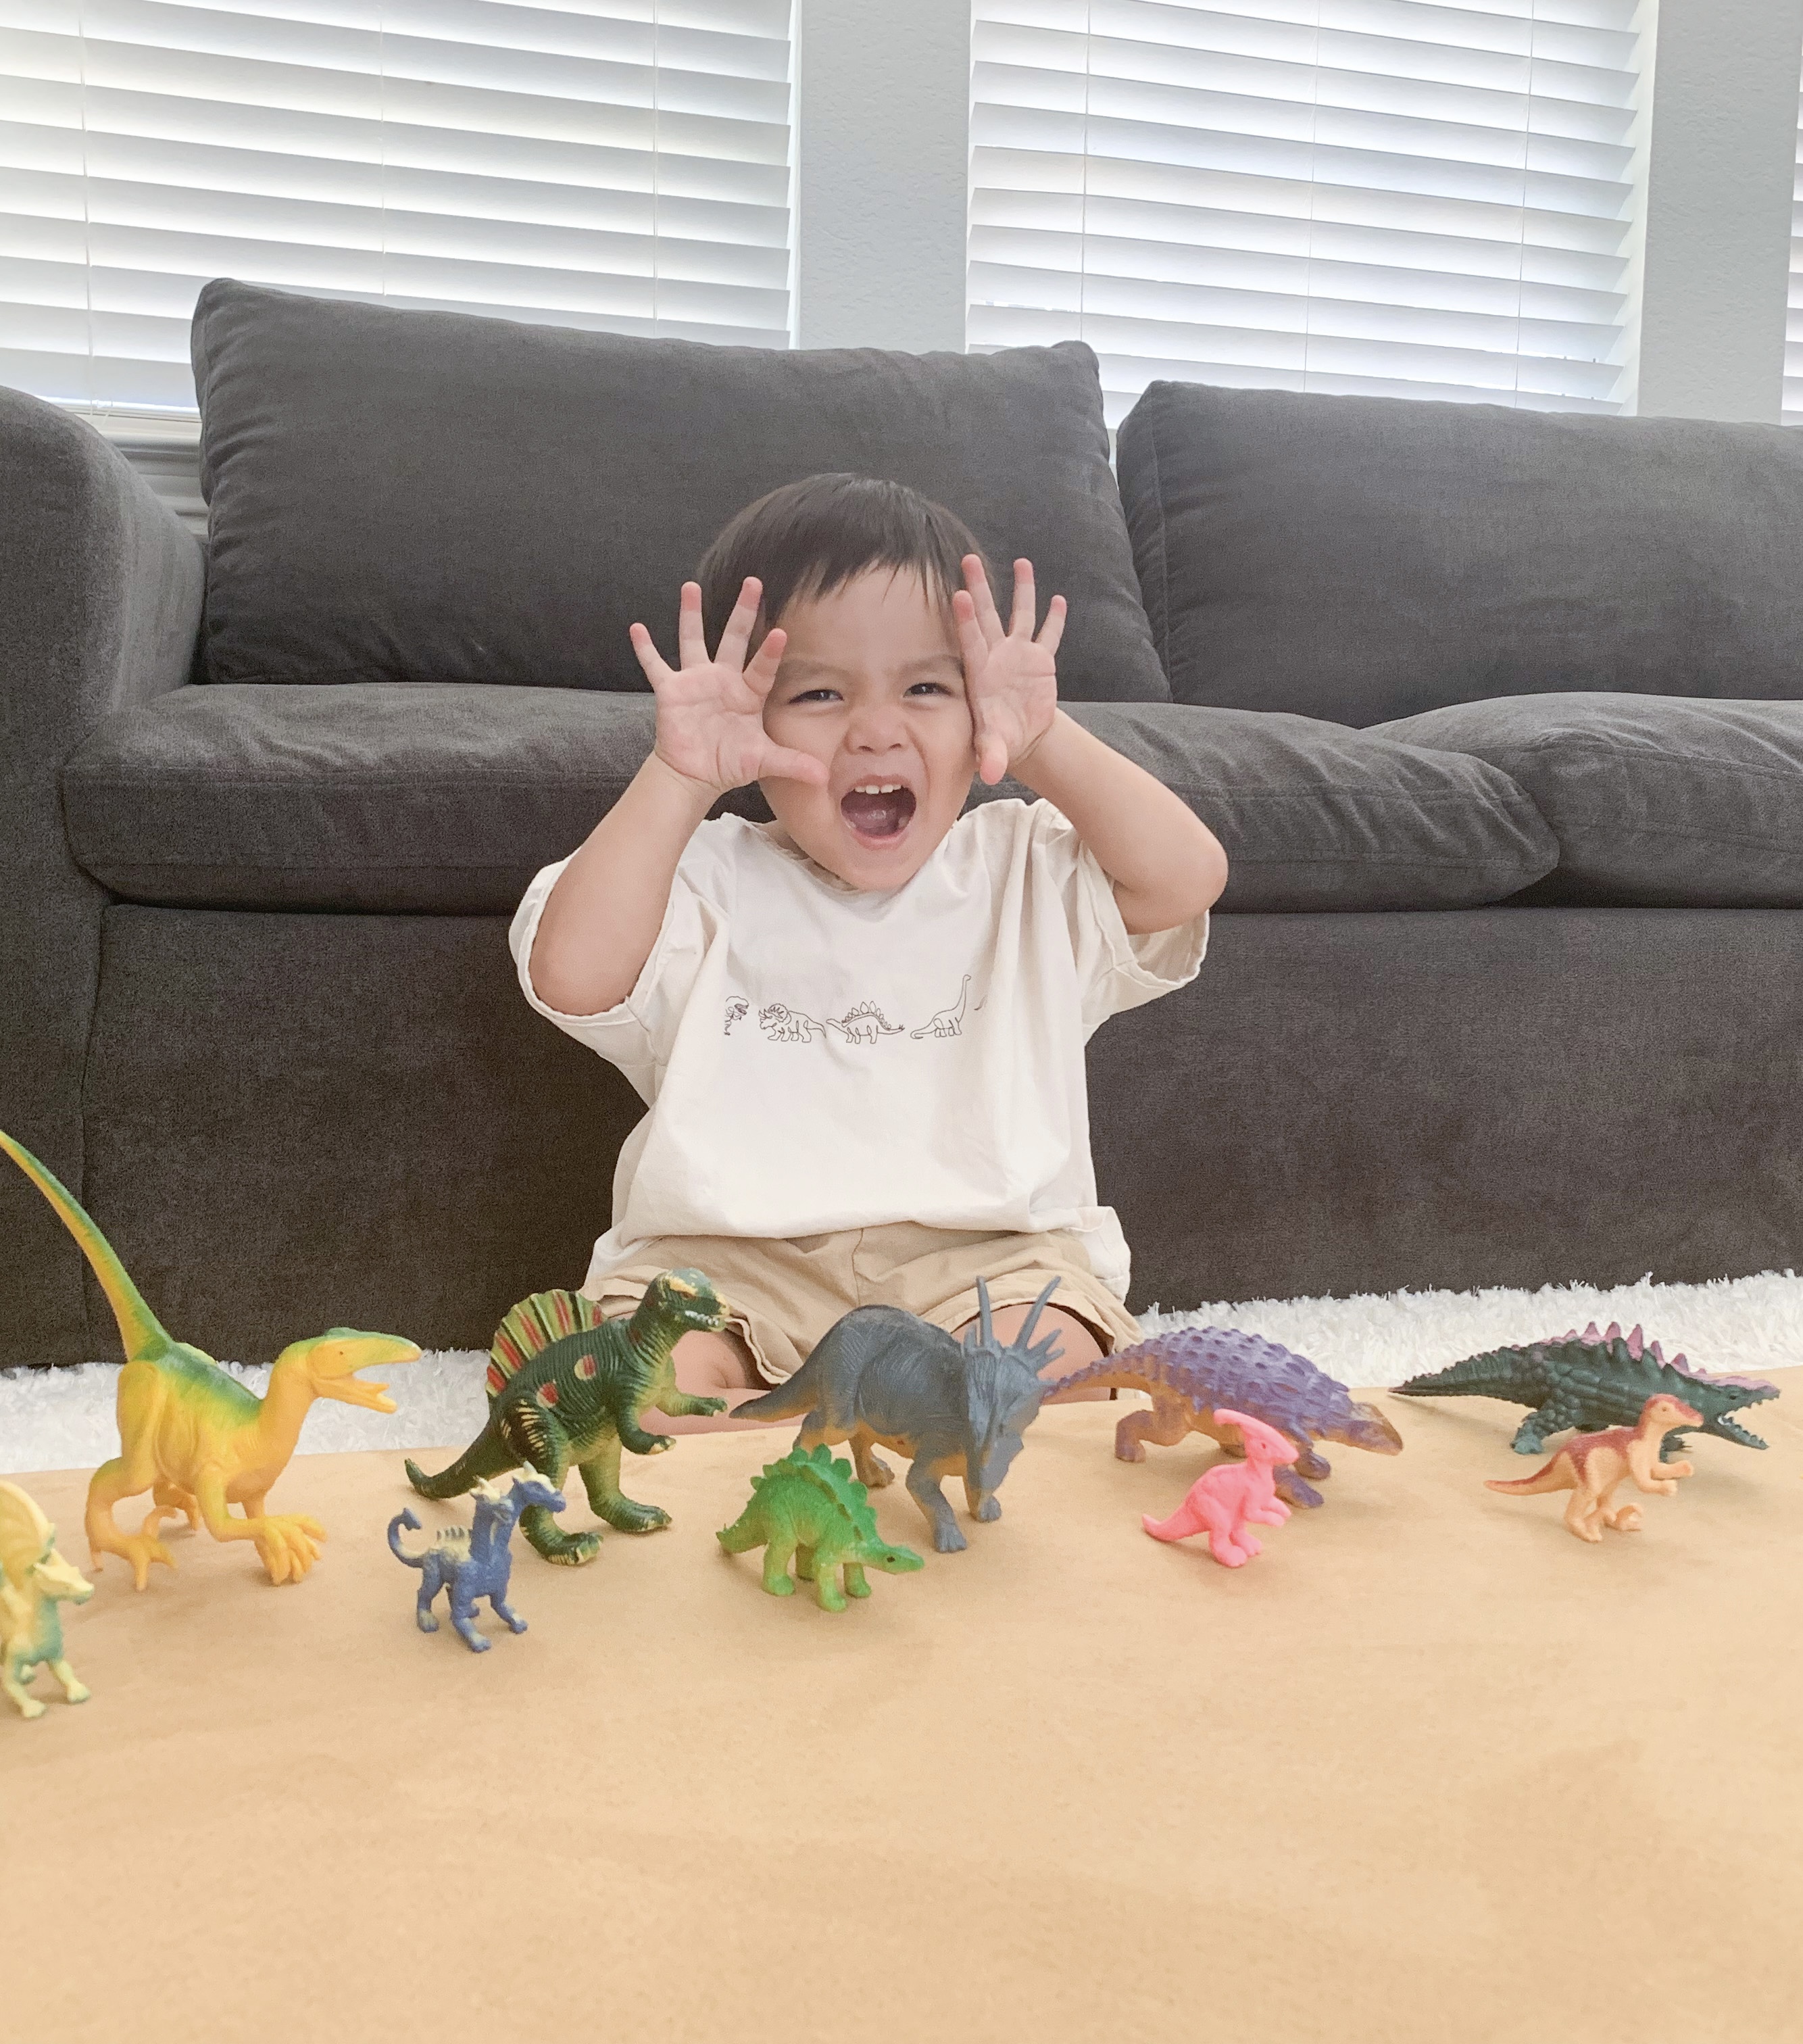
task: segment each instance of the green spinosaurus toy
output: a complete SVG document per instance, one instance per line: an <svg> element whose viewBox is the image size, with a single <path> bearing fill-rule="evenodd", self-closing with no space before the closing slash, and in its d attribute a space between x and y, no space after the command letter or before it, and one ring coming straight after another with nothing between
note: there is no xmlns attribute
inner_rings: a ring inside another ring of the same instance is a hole
<svg viewBox="0 0 1803 2044"><path fill-rule="evenodd" d="M718 1331L726 1319L710 1281L697 1270L673 1270L653 1280L631 1316L602 1320L592 1301L565 1290L535 1294L512 1308L497 1333L486 1375L491 1411L482 1431L453 1465L432 1477L408 1460L405 1473L418 1493L435 1500L458 1495L524 1464L560 1490L570 1466L579 1468L592 1508L605 1523L620 1531L645 1533L669 1525L669 1513L626 1498L619 1483L622 1448L646 1456L671 1448L673 1437L646 1431L640 1422L648 1408L675 1416L714 1415L726 1410L726 1400L682 1393L675 1383L671 1351L682 1335L692 1330ZM565 1533L544 1505L524 1511L519 1522L530 1543L545 1559L570 1566L588 1562L600 1551L599 1532Z"/></svg>
<svg viewBox="0 0 1803 2044"><path fill-rule="evenodd" d="M814 1582L819 1605L827 1611L843 1612L847 1596L861 1598L870 1594L865 1570L873 1566L889 1573L910 1573L923 1567L923 1558L910 1548L884 1543L878 1532L865 1485L854 1479L850 1465L823 1446L796 1449L753 1480L753 1495L738 1520L716 1535L726 1553L738 1554L764 1545L763 1588L773 1596L791 1596L796 1586L789 1572Z"/></svg>

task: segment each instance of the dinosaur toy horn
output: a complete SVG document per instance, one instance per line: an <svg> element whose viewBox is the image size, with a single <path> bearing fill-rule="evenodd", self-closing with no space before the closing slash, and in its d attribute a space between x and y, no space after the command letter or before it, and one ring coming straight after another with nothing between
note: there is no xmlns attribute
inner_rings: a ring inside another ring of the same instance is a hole
<svg viewBox="0 0 1803 2044"><path fill-rule="evenodd" d="M986 1281L980 1275L976 1281L980 1308L980 1343L987 1349L993 1344L993 1328L990 1302Z"/></svg>
<svg viewBox="0 0 1803 2044"><path fill-rule="evenodd" d="M148 1307L103 1235L77 1201L47 1168L2 1130L0 1146L40 1189L85 1254L111 1305L128 1361L153 1359L174 1346L168 1334Z"/></svg>
<svg viewBox="0 0 1803 2044"><path fill-rule="evenodd" d="M1030 1347L1033 1335L1045 1303L1061 1281L1058 1275L1054 1274L1035 1300L1025 1322L1016 1337L1016 1345L1023 1348Z"/></svg>

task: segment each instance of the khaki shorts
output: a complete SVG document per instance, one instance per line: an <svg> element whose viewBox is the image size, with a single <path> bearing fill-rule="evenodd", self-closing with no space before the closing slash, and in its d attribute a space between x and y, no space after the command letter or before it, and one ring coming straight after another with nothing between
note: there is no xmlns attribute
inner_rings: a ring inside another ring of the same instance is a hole
<svg viewBox="0 0 1803 2044"><path fill-rule="evenodd" d="M758 1238L662 1238L647 1243L633 1261L584 1289L609 1318L632 1310L653 1278L670 1267L697 1268L708 1277L764 1381L774 1385L794 1373L833 1323L857 1306L880 1303L899 1307L951 1332L980 1312L976 1279L984 1278L994 1308L1030 1303L1054 1274L1061 1281L1049 1301L1089 1326L1104 1354L1141 1339L1136 1320L1092 1273L1081 1239L1067 1231L995 1234L957 1231L900 1223L786 1240Z"/></svg>

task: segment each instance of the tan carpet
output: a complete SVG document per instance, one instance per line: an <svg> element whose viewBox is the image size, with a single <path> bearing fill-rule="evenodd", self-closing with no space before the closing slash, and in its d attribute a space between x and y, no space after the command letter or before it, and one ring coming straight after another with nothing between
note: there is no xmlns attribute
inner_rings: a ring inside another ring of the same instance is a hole
<svg viewBox="0 0 1803 2044"><path fill-rule="evenodd" d="M0 1714L0 1851L7 1897L0 2031L71 2044L189 2036L208 2044L363 2044L363 2040L911 2038L1164 2041L1260 2036L1288 2044L1793 2044L1799 2034L1799 1531L1803 1528L1803 1377L1751 1419L1770 1454L1705 1441L1677 1499L1644 1498L1646 1530L1591 1550L1562 1530L1559 1499L1497 1497L1478 1481L1535 1466L1507 1451L1513 1408L1389 1401L1409 1447L1391 1461L1337 1450L1325 1508L1269 1531L1265 1555L1237 1573L1142 1535L1141 1511L1168 1512L1212 1452L1197 1439L1132 1467L1109 1453L1116 1405L1048 1411L1004 1490L1005 1517L941 1558L899 1485L878 1500L884 1529L930 1557L839 1616L760 1592L756 1556L725 1559L712 1539L787 1435L705 1436L631 1471L628 1488L675 1513L669 1532L609 1540L592 1568L556 1571L520 1546L514 1593L532 1629L481 1656L412 1626L413 1578L386 1553L382 1529L409 1496L391 1455L311 1456L290 1468L274 1502L323 1517L332 1535L322 1563L299 1588L269 1588L248 1550L182 1537L179 1568L136 1596L116 1561L70 1623L71 1656L94 1699L29 1724ZM80 1477L29 1478L79 1562Z"/></svg>

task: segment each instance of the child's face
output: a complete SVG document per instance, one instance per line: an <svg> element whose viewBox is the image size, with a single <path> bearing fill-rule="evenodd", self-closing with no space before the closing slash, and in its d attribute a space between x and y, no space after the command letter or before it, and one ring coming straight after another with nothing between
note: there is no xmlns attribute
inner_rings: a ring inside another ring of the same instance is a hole
<svg viewBox="0 0 1803 2044"><path fill-rule="evenodd" d="M952 618L911 571L868 571L827 595L789 603L780 620L788 640L762 717L765 730L775 742L819 759L829 772L825 787L771 777L760 784L779 824L811 859L861 890L891 890L912 878L949 832L965 801L976 766L962 670Z"/></svg>

